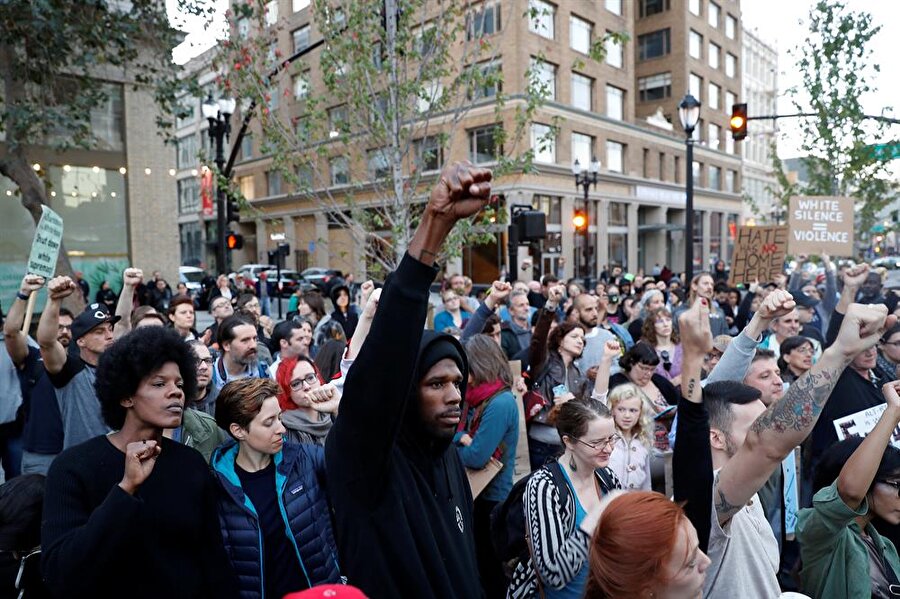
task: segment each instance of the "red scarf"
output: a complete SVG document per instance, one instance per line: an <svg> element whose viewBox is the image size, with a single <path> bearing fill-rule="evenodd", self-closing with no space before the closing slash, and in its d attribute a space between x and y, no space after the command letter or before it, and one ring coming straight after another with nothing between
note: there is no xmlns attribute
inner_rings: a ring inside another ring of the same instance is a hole
<svg viewBox="0 0 900 599"><path fill-rule="evenodd" d="M469 431L469 436L474 436L479 424L484 402L496 395L507 386L501 379L492 382L484 383L466 389L465 403L457 431L461 432L465 430L468 423L468 413L470 409L477 409L476 413ZM482 409L478 410L480 405Z"/></svg>

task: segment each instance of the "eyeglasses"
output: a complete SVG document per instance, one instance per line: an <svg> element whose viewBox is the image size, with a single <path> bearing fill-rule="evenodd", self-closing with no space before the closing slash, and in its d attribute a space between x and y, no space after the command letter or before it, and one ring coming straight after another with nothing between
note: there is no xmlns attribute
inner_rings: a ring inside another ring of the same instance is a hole
<svg viewBox="0 0 900 599"><path fill-rule="evenodd" d="M897 490L898 496L899 498L900 496L900 481L893 481L879 480L877 481L876 481L895 488Z"/></svg>
<svg viewBox="0 0 900 599"><path fill-rule="evenodd" d="M210 366L214 363L214 361L211 357L209 358L200 358L199 357L198 362Z"/></svg>
<svg viewBox="0 0 900 599"><path fill-rule="evenodd" d="M796 348L788 353L794 353L794 352L802 354L813 355L814 351L812 347L808 346L804 346Z"/></svg>
<svg viewBox="0 0 900 599"><path fill-rule="evenodd" d="M596 442L592 443L587 442L581 439L575 438L576 441L588 447L593 450L595 450L606 447L614 447L621 437L616 434L612 435L612 436L602 439L597 440Z"/></svg>
<svg viewBox="0 0 900 599"><path fill-rule="evenodd" d="M292 390L300 390L304 384L311 387L318 382L318 376L314 373L310 373L301 379L295 379L290 382L290 386Z"/></svg>
<svg viewBox="0 0 900 599"><path fill-rule="evenodd" d="M883 341L882 344L883 345L900 346L900 341L895 341L891 342Z"/></svg>

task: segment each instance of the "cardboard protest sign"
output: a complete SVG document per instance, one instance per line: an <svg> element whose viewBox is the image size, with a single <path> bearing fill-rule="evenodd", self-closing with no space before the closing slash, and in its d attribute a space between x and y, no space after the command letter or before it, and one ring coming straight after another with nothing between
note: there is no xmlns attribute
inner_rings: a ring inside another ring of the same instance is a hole
<svg viewBox="0 0 900 599"><path fill-rule="evenodd" d="M788 220L790 231L788 249L791 254L828 254L832 256L852 256L854 252L854 199L849 197L813 196L795 196L790 199Z"/></svg>
<svg viewBox="0 0 900 599"><path fill-rule="evenodd" d="M57 260L63 237L63 221L61 217L46 205L42 205L42 216L37 226L26 270L28 274L32 274L41 276L48 280L54 276Z"/></svg>
<svg viewBox="0 0 900 599"><path fill-rule="evenodd" d="M871 432L880 419L882 414L886 408L886 404L880 404L880 405L860 411L844 417L833 420L833 424L839 441L852 437L865 437ZM900 427L897 427L892 433L890 441L893 446L900 448Z"/></svg>
<svg viewBox="0 0 900 599"><path fill-rule="evenodd" d="M776 274L783 273L788 241L788 228L784 226L767 226L757 227L741 226L738 230L731 266L730 279L733 283L751 283L757 280L761 283L773 280Z"/></svg>

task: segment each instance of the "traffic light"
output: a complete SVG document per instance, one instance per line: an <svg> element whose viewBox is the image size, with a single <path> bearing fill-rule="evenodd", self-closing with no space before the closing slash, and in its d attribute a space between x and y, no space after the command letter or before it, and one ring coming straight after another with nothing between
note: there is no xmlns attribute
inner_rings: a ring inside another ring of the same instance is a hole
<svg viewBox="0 0 900 599"><path fill-rule="evenodd" d="M226 237L226 248L229 250L235 250L242 249L243 247L244 240L242 235L237 233L229 232Z"/></svg>
<svg viewBox="0 0 900 599"><path fill-rule="evenodd" d="M576 232L581 233L585 233L587 230L588 222L587 213L583 210L576 210L573 216L572 223L574 227Z"/></svg>
<svg viewBox="0 0 900 599"><path fill-rule="evenodd" d="M240 207L237 199L229 195L226 199L226 222L228 223L240 221Z"/></svg>
<svg viewBox="0 0 900 599"><path fill-rule="evenodd" d="M732 134L734 140L743 140L747 135L747 103L740 103L732 105L732 115L730 119L730 126Z"/></svg>

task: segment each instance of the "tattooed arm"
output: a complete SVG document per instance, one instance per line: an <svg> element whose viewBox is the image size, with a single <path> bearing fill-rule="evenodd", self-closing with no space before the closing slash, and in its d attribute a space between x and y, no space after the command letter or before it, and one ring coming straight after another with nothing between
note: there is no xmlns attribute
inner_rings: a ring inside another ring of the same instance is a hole
<svg viewBox="0 0 900 599"><path fill-rule="evenodd" d="M810 434L830 395L841 373L857 354L874 345L883 329L897 320L892 316L888 317L886 307L882 305L864 305L854 304L849 307L835 344L826 350L810 371L793 383L781 400L771 405L751 426L743 443L736 453L718 473L713 488L713 495L719 523L723 526L760 489L781 461Z"/></svg>

